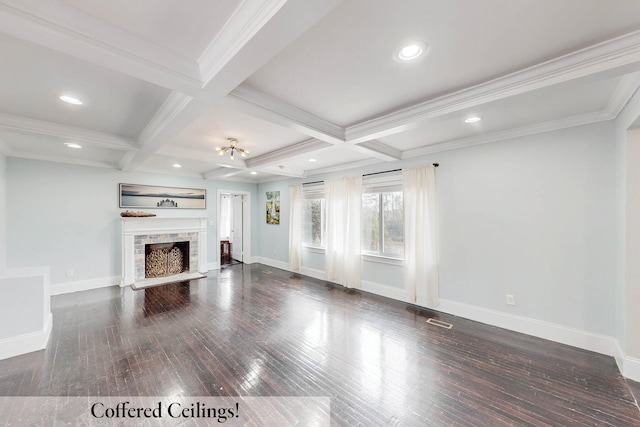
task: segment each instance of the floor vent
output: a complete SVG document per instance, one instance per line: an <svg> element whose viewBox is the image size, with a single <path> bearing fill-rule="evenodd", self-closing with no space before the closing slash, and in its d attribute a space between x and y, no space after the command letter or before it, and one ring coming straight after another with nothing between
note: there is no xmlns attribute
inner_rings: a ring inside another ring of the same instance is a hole
<svg viewBox="0 0 640 427"><path fill-rule="evenodd" d="M427 323L440 327L447 329L451 329L452 328L452 324L447 323L433 318L429 318L427 321Z"/></svg>

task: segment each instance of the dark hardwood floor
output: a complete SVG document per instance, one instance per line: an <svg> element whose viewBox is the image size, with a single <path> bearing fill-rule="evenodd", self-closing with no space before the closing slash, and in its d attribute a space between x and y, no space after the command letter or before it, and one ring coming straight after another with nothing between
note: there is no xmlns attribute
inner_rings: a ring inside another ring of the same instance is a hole
<svg viewBox="0 0 640 427"><path fill-rule="evenodd" d="M639 385L620 376L613 358L419 308L366 293L354 291L259 264L239 264L209 274L208 279L136 291L111 288L57 296L52 299L53 329L48 348L42 351L0 361L0 396L330 396L332 425L375 426L640 426L640 414L631 390ZM451 330L426 323L430 316L453 325Z"/></svg>

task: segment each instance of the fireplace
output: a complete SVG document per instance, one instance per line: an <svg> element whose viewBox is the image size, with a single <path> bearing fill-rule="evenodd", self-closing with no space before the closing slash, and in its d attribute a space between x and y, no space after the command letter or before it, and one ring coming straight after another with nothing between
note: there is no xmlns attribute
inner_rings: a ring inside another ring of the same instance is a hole
<svg viewBox="0 0 640 427"><path fill-rule="evenodd" d="M135 289L161 284L200 278L208 270L206 264L207 218L170 218L148 217L124 217L122 221L122 267L123 275L121 286L131 286ZM149 276L147 265L149 259L151 267Z"/></svg>
<svg viewBox="0 0 640 427"><path fill-rule="evenodd" d="M190 245L188 241L181 242L148 244L145 245L145 278L149 278L164 277L189 271L190 262L189 255L189 247Z"/></svg>

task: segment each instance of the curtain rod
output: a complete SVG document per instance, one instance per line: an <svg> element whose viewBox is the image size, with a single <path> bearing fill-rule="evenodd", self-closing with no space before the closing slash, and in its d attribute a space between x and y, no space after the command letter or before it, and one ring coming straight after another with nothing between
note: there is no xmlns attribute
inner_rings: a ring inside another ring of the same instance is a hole
<svg viewBox="0 0 640 427"><path fill-rule="evenodd" d="M403 169L396 169L392 170L384 171L372 173L362 175L363 177L386 173L401 171ZM324 183L324 181L316 181L314 182L302 183L302 185L310 185L315 184ZM433 163L432 165L437 168L438 166L439 168L439 163Z"/></svg>

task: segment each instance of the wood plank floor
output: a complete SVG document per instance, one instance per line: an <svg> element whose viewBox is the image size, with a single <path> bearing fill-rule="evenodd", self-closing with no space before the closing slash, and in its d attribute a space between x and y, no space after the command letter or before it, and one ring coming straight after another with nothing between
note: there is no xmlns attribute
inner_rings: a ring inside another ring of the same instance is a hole
<svg viewBox="0 0 640 427"><path fill-rule="evenodd" d="M613 358L419 308L366 293L354 291L259 264L229 266L201 280L136 291L111 288L57 296L52 301L54 325L47 350L0 361L0 395L9 396L330 396L332 425L371 426L640 426L640 414L631 390L639 384L623 380ZM426 323L430 316L454 325L450 330Z"/></svg>

